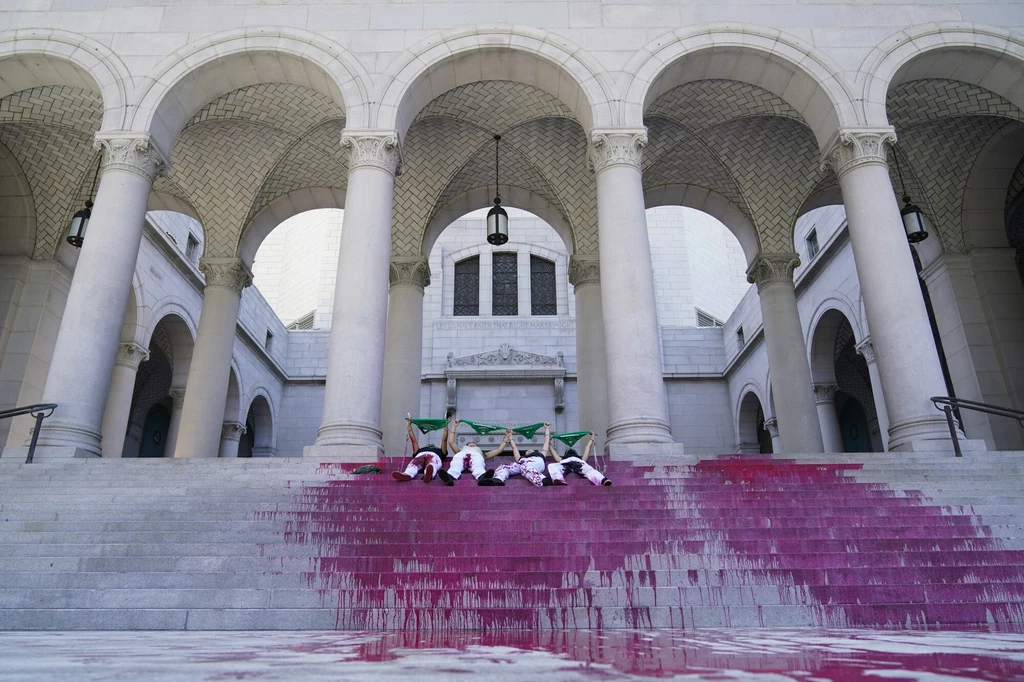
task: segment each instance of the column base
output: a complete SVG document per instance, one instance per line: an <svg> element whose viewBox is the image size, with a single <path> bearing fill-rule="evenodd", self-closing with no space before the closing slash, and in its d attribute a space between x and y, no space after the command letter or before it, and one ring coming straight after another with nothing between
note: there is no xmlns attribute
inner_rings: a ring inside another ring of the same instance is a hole
<svg viewBox="0 0 1024 682"><path fill-rule="evenodd" d="M735 450L737 454L760 454L760 443L744 443L736 446Z"/></svg>
<svg viewBox="0 0 1024 682"><path fill-rule="evenodd" d="M897 452L932 453L952 454L955 450L952 441L948 436L944 439L917 439L904 442L898 447L890 447L890 451ZM972 452L984 452L988 450L986 442L982 439L973 439L959 438L960 450L965 453Z"/></svg>
<svg viewBox="0 0 1024 682"><path fill-rule="evenodd" d="M953 451L953 445L948 424L945 419L940 417L913 420L896 425L890 425L889 434L889 451L933 452ZM962 450L987 450L983 440L971 440L961 437L959 440ZM977 447L977 443L981 443L981 448Z"/></svg>
<svg viewBox="0 0 1024 682"><path fill-rule="evenodd" d="M100 454L80 447L68 446L37 446L33 457L33 461L81 458L100 458ZM0 457L24 462L28 454L29 446L10 446L4 448Z"/></svg>
<svg viewBox="0 0 1024 682"><path fill-rule="evenodd" d="M303 447L303 458L334 462L349 463L376 463L383 455L383 450L381 446L347 444L343 445L315 445Z"/></svg>
<svg viewBox="0 0 1024 682"><path fill-rule="evenodd" d="M663 443L674 444L669 424L658 419L640 417L617 421L608 426L608 446L638 443L643 444Z"/></svg>
<svg viewBox="0 0 1024 682"><path fill-rule="evenodd" d="M101 433L74 424L62 423L52 419L44 422L40 431L37 443L37 453L44 448L55 449L71 448L84 450L89 453L83 457L102 456Z"/></svg>
<svg viewBox="0 0 1024 682"><path fill-rule="evenodd" d="M608 443L607 448L607 454L612 461L625 461L638 462L651 459L679 459L681 464L684 459L696 461L696 456L685 456L683 443L655 441L648 442Z"/></svg>

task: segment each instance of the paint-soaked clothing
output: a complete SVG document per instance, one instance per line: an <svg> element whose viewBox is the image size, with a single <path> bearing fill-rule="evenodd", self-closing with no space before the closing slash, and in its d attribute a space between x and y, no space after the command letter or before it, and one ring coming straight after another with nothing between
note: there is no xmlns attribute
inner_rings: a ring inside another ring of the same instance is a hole
<svg viewBox="0 0 1024 682"><path fill-rule="evenodd" d="M452 478L457 480L468 467L474 479L479 479L486 471L485 461L482 451L479 447L470 447L468 446L452 456L448 469L448 473Z"/></svg>
<svg viewBox="0 0 1024 682"><path fill-rule="evenodd" d="M428 465L432 466L435 472L440 470L442 466L442 458L439 454L440 450L433 446L427 446L418 450L416 454L405 469L403 473L411 478L413 478Z"/></svg>
<svg viewBox="0 0 1024 682"><path fill-rule="evenodd" d="M520 458L518 462L502 465L495 470L494 478L505 482L511 475L520 475L527 479L535 486L539 487L543 485L544 477L544 458L538 453L531 453Z"/></svg>
<svg viewBox="0 0 1024 682"><path fill-rule="evenodd" d="M569 471L582 475L595 485L601 485L605 479L604 475L581 459L577 457L570 457L562 459L560 462L553 462L548 465L547 470L552 480L564 482L564 472Z"/></svg>

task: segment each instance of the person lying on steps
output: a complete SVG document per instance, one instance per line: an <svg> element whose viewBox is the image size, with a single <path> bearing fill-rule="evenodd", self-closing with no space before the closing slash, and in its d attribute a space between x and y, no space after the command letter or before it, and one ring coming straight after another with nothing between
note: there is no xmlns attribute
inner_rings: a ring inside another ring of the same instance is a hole
<svg viewBox="0 0 1024 682"><path fill-rule="evenodd" d="M591 466L586 461L595 449L595 434L591 430L582 458L578 457L576 451L571 448L567 449L564 457L559 456L555 448L551 448L551 454L555 461L548 465L547 470L555 485L567 485L564 479L565 471L571 471L585 477L595 485L611 486L612 482L600 472Z"/></svg>
<svg viewBox="0 0 1024 682"><path fill-rule="evenodd" d="M521 475L537 487L551 484L550 480L545 476L545 455L550 449L551 440L549 423L544 423L545 433L544 444L541 450L528 450L522 457L514 440L509 439L512 446L514 463L501 465L490 475L486 475L479 480L479 485L486 486L504 486L508 478L513 475Z"/></svg>
<svg viewBox="0 0 1024 682"><path fill-rule="evenodd" d="M503 441L495 448L484 454L475 440L470 440L462 450L458 450L455 441L455 436L460 420L456 419L448 432L448 447L450 451L458 451L452 457L447 472L439 470L439 476L447 486L452 486L468 467L474 479L479 480L488 472L484 461L501 453L511 438L511 430L507 429Z"/></svg>
<svg viewBox="0 0 1024 682"><path fill-rule="evenodd" d="M445 426L442 433L441 448L428 444L420 448L417 439L412 422L407 419L408 436L410 440L414 454L413 458L402 472L396 471L392 472L393 478L397 481L404 482L413 480L422 468L424 483L429 483L435 474L441 472L441 467L448 454L448 445L449 425Z"/></svg>

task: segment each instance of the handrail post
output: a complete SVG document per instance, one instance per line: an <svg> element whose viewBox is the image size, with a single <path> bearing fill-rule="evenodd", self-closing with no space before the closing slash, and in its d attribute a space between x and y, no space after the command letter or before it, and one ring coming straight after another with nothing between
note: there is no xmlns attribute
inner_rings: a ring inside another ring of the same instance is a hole
<svg viewBox="0 0 1024 682"><path fill-rule="evenodd" d="M34 453L37 443L39 433L41 428L42 422L46 415L42 411L33 416L35 416L36 421L31 440L25 464L33 463Z"/></svg>
<svg viewBox="0 0 1024 682"><path fill-rule="evenodd" d="M955 457L962 457L962 452L960 447L957 433L953 418L953 408L949 405L945 405L943 409L946 416L951 437L954 447Z"/></svg>

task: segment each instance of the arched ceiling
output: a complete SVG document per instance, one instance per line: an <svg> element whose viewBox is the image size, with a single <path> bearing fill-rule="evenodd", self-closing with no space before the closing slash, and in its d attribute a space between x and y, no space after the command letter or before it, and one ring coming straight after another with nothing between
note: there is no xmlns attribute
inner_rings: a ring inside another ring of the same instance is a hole
<svg viewBox="0 0 1024 682"><path fill-rule="evenodd" d="M102 120L102 103L98 95L76 87L49 85L18 91L0 99L0 143L6 146L17 161L30 187L35 211L35 235L32 257L39 259L53 258L67 228L72 214L82 207L92 184L97 155L92 145L94 135Z"/></svg>

